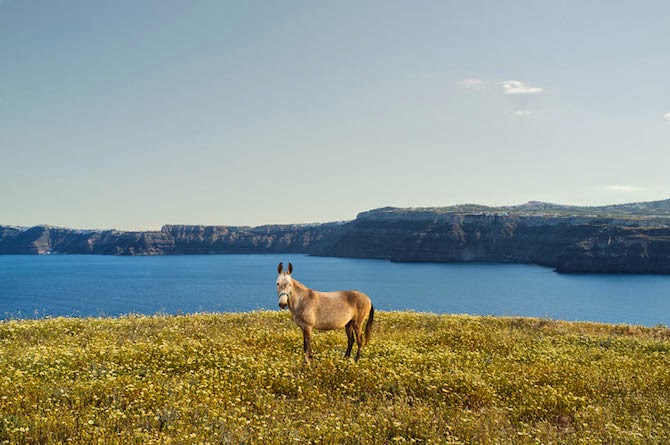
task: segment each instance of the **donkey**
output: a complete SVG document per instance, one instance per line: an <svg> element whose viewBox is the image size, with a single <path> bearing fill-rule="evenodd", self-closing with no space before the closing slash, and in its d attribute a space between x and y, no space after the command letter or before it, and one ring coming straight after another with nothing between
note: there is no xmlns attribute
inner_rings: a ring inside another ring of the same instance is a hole
<svg viewBox="0 0 670 445"><path fill-rule="evenodd" d="M321 292L307 287L292 277L293 266L289 262L288 271L283 271L283 262L278 265L278 277L276 283L280 309L284 309L288 306L294 321L302 329L303 337L304 358L307 364L312 357L311 337L313 328L320 330L334 330L344 327L348 340L348 344L345 357L350 357L354 341L358 344L355 360L359 361L363 338L363 324L367 316L367 322L365 326L365 342L368 343L374 318L374 308L370 299L366 294L354 290L331 292Z"/></svg>

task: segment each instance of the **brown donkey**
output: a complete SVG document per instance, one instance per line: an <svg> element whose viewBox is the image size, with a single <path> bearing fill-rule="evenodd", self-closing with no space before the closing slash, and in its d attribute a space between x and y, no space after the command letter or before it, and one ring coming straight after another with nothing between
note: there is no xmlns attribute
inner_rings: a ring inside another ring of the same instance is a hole
<svg viewBox="0 0 670 445"><path fill-rule="evenodd" d="M312 356L311 340L313 327L319 330L334 330L344 327L348 338L348 344L345 357L350 357L354 339L357 343L357 351L355 361L359 360L363 339L362 331L364 320L368 318L365 328L365 341L368 342L374 317L374 310L371 300L366 294L355 290L331 292L321 292L307 287L291 277L293 269L292 264L288 264L288 271L283 271L283 263L279 263L278 268L277 291L279 300L278 304L282 310L288 306L293 319L303 331L305 360L307 363Z"/></svg>

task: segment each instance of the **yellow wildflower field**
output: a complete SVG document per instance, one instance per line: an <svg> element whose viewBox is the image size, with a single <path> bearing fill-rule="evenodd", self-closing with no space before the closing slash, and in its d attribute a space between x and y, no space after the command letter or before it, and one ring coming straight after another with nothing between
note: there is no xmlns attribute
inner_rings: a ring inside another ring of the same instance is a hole
<svg viewBox="0 0 670 445"><path fill-rule="evenodd" d="M302 336L288 312L260 311L248 313L200 314L181 316L128 316L117 318L14 320L0 322L0 443L22 444L89 443L114 444L342 443L359 444L416 443L460 444L473 443L521 444L670 443L670 330L664 327L647 328L526 318L506 318L377 311L372 342L365 347L358 363L342 358L346 345L345 332L316 332L313 342L315 357L310 365L302 364Z"/></svg>

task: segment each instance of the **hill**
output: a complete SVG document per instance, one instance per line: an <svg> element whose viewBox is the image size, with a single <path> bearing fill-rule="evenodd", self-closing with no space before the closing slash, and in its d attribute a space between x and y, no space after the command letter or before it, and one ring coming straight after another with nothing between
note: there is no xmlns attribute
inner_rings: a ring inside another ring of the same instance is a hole
<svg viewBox="0 0 670 445"><path fill-rule="evenodd" d="M475 204L465 204L443 207L433 207L420 209L439 212L464 214L473 213L505 213L515 215L560 216L581 216L603 218L652 218L657 217L670 218L670 199L656 201L627 203L598 206L580 206L559 204L537 201L530 201L524 204L512 206L502 206L494 207Z"/></svg>
<svg viewBox="0 0 670 445"><path fill-rule="evenodd" d="M346 340L343 332L315 333L315 357L310 367L302 363L300 332L286 312L255 312L251 313L85 319L66 318L0 322L0 443L155 443L329 443L498 443L502 444L563 443L670 443L670 330L662 327L650 328L530 319L378 312L375 335L358 363L342 358Z"/></svg>
<svg viewBox="0 0 670 445"><path fill-rule="evenodd" d="M160 231L128 232L114 230L86 231L46 226L23 228L0 226L0 254L51 254L56 253L79 254L149 255L248 253L303 253L311 255L386 259L397 261L529 263L552 267L561 272L640 273L670 274L670 200L595 207L582 207L533 202L517 206L491 207L472 205L426 208L398 208L388 207L362 212L352 221L316 224L268 225L256 227L180 225L165 225Z"/></svg>

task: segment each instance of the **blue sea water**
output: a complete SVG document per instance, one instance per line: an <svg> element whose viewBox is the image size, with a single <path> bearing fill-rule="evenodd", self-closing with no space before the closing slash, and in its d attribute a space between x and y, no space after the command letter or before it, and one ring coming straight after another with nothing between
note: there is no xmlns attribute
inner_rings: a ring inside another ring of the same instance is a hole
<svg viewBox="0 0 670 445"><path fill-rule="evenodd" d="M132 257L77 255L31 256L17 255L0 256L0 319L57 316L114 316L131 313L153 314L157 313L228 312L278 308L275 287L277 262L294 263L294 277L310 287L321 290L358 289L370 294L377 309L540 317L647 325L670 324L670 276L636 275L570 275L554 273L551 269L530 265L472 263L459 264L393 263L387 261L283 255L209 255Z"/></svg>

